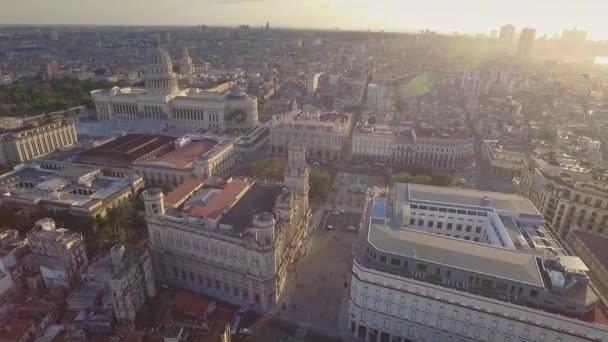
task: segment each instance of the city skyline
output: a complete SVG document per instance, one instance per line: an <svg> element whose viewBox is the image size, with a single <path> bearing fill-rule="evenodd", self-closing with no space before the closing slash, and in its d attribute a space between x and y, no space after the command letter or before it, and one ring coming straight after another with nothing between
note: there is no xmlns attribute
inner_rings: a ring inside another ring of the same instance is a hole
<svg viewBox="0 0 608 342"><path fill-rule="evenodd" d="M419 3L409 0L318 0L302 1L256 0L208 0L204 1L188 0L181 2L178 7L172 1L162 0L121 2L112 0L85 7L75 0L60 0L52 2L41 2L37 0L25 0L18 3L0 4L0 24L89 25L196 25L229 26L243 24L254 26L263 25L268 21L274 27L327 29L336 27L346 30L365 30L410 31L428 29L446 33L486 33L499 29L502 24L514 24L519 32L524 27L537 28L538 36L559 34L564 30L575 28L588 31L592 40L608 40L608 30L597 13L605 13L608 9L608 3L539 0L532 5L522 0L511 1L507 7L496 1L466 0L455 6L446 0L435 0ZM47 13L55 13L51 18ZM294 5L298 6L295 12Z"/></svg>

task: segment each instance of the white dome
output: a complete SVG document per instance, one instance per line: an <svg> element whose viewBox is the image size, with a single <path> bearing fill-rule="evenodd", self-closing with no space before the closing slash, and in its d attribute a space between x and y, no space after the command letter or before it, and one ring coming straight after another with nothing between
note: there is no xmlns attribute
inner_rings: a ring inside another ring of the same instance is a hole
<svg viewBox="0 0 608 342"><path fill-rule="evenodd" d="M161 48L151 48L147 53L145 59L145 66L155 66L164 65L162 66L171 65L172 67L172 60L168 52Z"/></svg>

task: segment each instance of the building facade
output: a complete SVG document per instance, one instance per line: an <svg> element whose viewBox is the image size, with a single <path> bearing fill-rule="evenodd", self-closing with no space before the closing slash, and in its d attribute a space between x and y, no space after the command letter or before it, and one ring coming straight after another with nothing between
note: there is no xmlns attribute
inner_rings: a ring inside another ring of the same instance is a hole
<svg viewBox="0 0 608 342"><path fill-rule="evenodd" d="M359 123L354 129L352 137L352 158L357 161L395 165L406 165L419 164L447 170L466 168L473 162L474 148L474 138L462 132L446 132L425 128L418 129L409 126L392 127L382 124Z"/></svg>
<svg viewBox="0 0 608 342"><path fill-rule="evenodd" d="M54 121L40 122L33 126L26 126L6 131L0 134L0 165L20 164L27 161L44 156L67 146L77 143L77 137L75 127L73 121L69 120L52 120Z"/></svg>
<svg viewBox="0 0 608 342"><path fill-rule="evenodd" d="M564 239L568 236L569 231L578 228L601 235L608 234L607 228L608 222L608 184L604 181L594 180L590 169L582 167L569 157L550 158L546 160L542 158L532 158L523 170L521 177L517 177L513 180L515 192L529 199L543 215L545 220L549 222Z"/></svg>
<svg viewBox="0 0 608 342"><path fill-rule="evenodd" d="M146 119L167 121L171 126L188 129L206 129L215 131L238 130L246 130L255 126L258 122L257 99L237 91L231 91L223 93L209 93L197 88L179 89L177 76L173 71L173 64L170 56L165 50L158 48L150 50L146 56L145 77L145 89L137 88L123 88L115 87L110 90L95 90L90 93L99 119L129 124L140 118Z"/></svg>
<svg viewBox="0 0 608 342"><path fill-rule="evenodd" d="M267 309L275 305L283 288L288 268L299 251L303 239L308 233L308 172L304 158L305 150L301 145L297 146L292 144L289 149L289 159L286 167L285 184L260 183L244 179L229 180L222 188L206 188L196 191L190 191L188 181L165 197L158 189L147 190L143 193L150 241L150 247L156 278L159 282L221 298L228 301Z"/></svg>
<svg viewBox="0 0 608 342"><path fill-rule="evenodd" d="M292 111L280 119L274 117L271 123L269 136L269 150L270 154L275 155L286 156L288 151L287 146L292 142L296 144L302 144L306 145L307 157L314 159L337 160L342 157L344 148L348 146L352 120L351 114L344 113L336 111L324 113L314 109L309 109L299 110Z"/></svg>
<svg viewBox="0 0 608 342"><path fill-rule="evenodd" d="M485 140L483 143L483 153L485 160L489 163L493 176L512 178L520 175L527 161L527 156L525 152L520 150L514 149L501 144L498 140Z"/></svg>
<svg viewBox="0 0 608 342"><path fill-rule="evenodd" d="M183 183L188 178L195 176L203 180L217 176L221 177L226 176L231 169L235 166L236 161L233 142L228 139L200 138L189 138L185 139L181 139L176 149L162 156L146 161L142 163L138 163L133 166L137 173L142 176L148 184L160 186L165 183L170 183L176 186Z"/></svg>
<svg viewBox="0 0 608 342"><path fill-rule="evenodd" d="M367 111L383 111L387 109L386 100L387 88L376 84L369 84L367 91Z"/></svg>
<svg viewBox="0 0 608 342"><path fill-rule="evenodd" d="M122 323L134 323L137 312L148 298L154 298L156 291L152 262L147 249L134 246L115 245L110 252L112 263L112 274L108 281L112 297L112 302L115 315L118 321Z"/></svg>
<svg viewBox="0 0 608 342"><path fill-rule="evenodd" d="M26 234L29 241L32 253L33 259L29 263L39 263L41 273L45 284L47 288L62 288L71 289L75 287L80 279L80 275L86 268L88 264L88 258L86 252L86 248L82 234L70 231L64 228L56 228L55 223L52 219L47 218L37 221L35 227Z"/></svg>
<svg viewBox="0 0 608 342"><path fill-rule="evenodd" d="M366 341L449 341L453 342L468 341L601 341L607 336L608 328L600 322L587 318L595 314L606 315L606 309L589 282L584 263L577 257L568 254L541 216L526 199L514 195L404 184L396 184L390 195L377 193L368 206L360 232L360 239L355 248L351 280L348 329L356 339Z"/></svg>

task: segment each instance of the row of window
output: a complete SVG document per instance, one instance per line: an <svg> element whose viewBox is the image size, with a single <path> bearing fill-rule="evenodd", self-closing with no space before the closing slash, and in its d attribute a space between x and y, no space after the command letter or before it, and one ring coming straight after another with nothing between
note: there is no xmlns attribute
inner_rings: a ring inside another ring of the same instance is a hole
<svg viewBox="0 0 608 342"><path fill-rule="evenodd" d="M422 205L414 204L410 204L410 209L430 210L428 211L444 212L460 214L472 216L476 216L487 217L488 213L484 211L467 210L461 209L448 208L435 206Z"/></svg>

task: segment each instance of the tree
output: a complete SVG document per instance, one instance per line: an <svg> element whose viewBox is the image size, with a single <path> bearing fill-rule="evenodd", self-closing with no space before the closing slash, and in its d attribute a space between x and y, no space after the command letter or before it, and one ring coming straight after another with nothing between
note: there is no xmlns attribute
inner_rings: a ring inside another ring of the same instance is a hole
<svg viewBox="0 0 608 342"><path fill-rule="evenodd" d="M274 158L268 158L262 160L251 162L247 167L246 172L247 176L258 179L267 180L278 182L281 182L283 179L285 164L283 160Z"/></svg>
<svg viewBox="0 0 608 342"><path fill-rule="evenodd" d="M313 199L317 199L324 200L328 197L331 187L332 182L332 178L330 174L326 171L316 168L311 168L309 174L309 184L310 190L309 197Z"/></svg>
<svg viewBox="0 0 608 342"><path fill-rule="evenodd" d="M161 185L161 191L162 191L164 195L166 195L174 190L174 188L173 184L169 182L166 182Z"/></svg>

